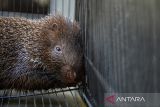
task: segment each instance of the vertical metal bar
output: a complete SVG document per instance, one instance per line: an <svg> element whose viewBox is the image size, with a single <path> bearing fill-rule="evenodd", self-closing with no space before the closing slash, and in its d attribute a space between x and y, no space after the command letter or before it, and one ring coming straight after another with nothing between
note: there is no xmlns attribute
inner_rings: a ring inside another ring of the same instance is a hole
<svg viewBox="0 0 160 107"><path fill-rule="evenodd" d="M26 95L25 99L26 97L25 102L25 107L27 107L28 99L27 101L28 97L28 94L26 90L24 93Z"/></svg>
<svg viewBox="0 0 160 107"><path fill-rule="evenodd" d="M2 0L0 4L1 4L0 7L0 11L2 15L2 10L3 4L3 0Z"/></svg>
<svg viewBox="0 0 160 107"><path fill-rule="evenodd" d="M1 12L1 16L3 16L3 9L4 11L3 6L3 0L2 0L1 4L2 2Z"/></svg>
<svg viewBox="0 0 160 107"><path fill-rule="evenodd" d="M58 97L57 92L55 88L54 91L52 89L52 93L55 93L56 96L59 100L59 95ZM60 103L56 100L58 103L59 107L61 107Z"/></svg>
<svg viewBox="0 0 160 107"><path fill-rule="evenodd" d="M50 9L51 4L51 0L49 0L48 6L46 7L48 7L47 10L47 14L50 14L51 10L50 11L51 7Z"/></svg>
<svg viewBox="0 0 160 107"><path fill-rule="evenodd" d="M17 11L15 9L15 0L13 0L13 12ZM13 13L14 18L15 17L15 13Z"/></svg>
<svg viewBox="0 0 160 107"><path fill-rule="evenodd" d="M55 13L57 13L57 0L55 0Z"/></svg>
<svg viewBox="0 0 160 107"><path fill-rule="evenodd" d="M22 16L22 9L21 4L22 6L22 0L20 0L20 9L19 7L20 16Z"/></svg>
<svg viewBox="0 0 160 107"><path fill-rule="evenodd" d="M54 106L52 104L50 95L49 90L47 91L48 93L49 105L50 107Z"/></svg>
<svg viewBox="0 0 160 107"><path fill-rule="evenodd" d="M18 99L18 107L20 107L21 103L21 96L20 98L21 94L21 90L20 89L18 96L17 95Z"/></svg>
<svg viewBox="0 0 160 107"><path fill-rule="evenodd" d="M12 95L12 89L11 89L9 94L9 98L6 100L8 100L7 105L7 107L10 107L8 106Z"/></svg>
<svg viewBox="0 0 160 107"><path fill-rule="evenodd" d="M29 17L28 13L29 15L29 2L27 2L26 6L27 4L26 8L27 7L26 13L27 11L27 19Z"/></svg>
<svg viewBox="0 0 160 107"><path fill-rule="evenodd" d="M79 107L81 107L81 103L79 97L80 97L80 93L79 89L75 91L77 92L75 94L74 92L75 98L75 99Z"/></svg>
<svg viewBox="0 0 160 107"><path fill-rule="evenodd" d="M2 98L1 105L1 107L3 107L4 99L5 98ZM7 90L4 90L3 95L2 97L6 96L6 94Z"/></svg>
<svg viewBox="0 0 160 107"><path fill-rule="evenodd" d="M42 14L45 15L45 6L43 6L43 10Z"/></svg>
<svg viewBox="0 0 160 107"><path fill-rule="evenodd" d="M41 89L41 94L42 98L41 96L42 100L42 103L43 107L45 106L44 103L44 99L42 90Z"/></svg>
<svg viewBox="0 0 160 107"><path fill-rule="evenodd" d="M62 15L64 15L64 0L62 0Z"/></svg>
<svg viewBox="0 0 160 107"><path fill-rule="evenodd" d="M77 99L73 94L72 90L68 87L68 89L69 89L73 99L76 103L77 104L76 107L80 107L78 103Z"/></svg>
<svg viewBox="0 0 160 107"><path fill-rule="evenodd" d="M68 16L70 19L71 12L70 14L71 6L71 0L67 1L69 2L68 5Z"/></svg>
<svg viewBox="0 0 160 107"><path fill-rule="evenodd" d="M69 107L67 102L66 97L64 93L64 90L61 88L62 93L67 107Z"/></svg>
<svg viewBox="0 0 160 107"><path fill-rule="evenodd" d="M36 96L34 91L33 90L34 100L34 107L37 107L36 102Z"/></svg>
<svg viewBox="0 0 160 107"><path fill-rule="evenodd" d="M7 14L9 17L9 0L5 0L7 1L7 12L8 10Z"/></svg>
<svg viewBox="0 0 160 107"><path fill-rule="evenodd" d="M50 0L50 11L48 12L52 15L56 13L55 12L56 6L55 8L56 4L56 0Z"/></svg>
<svg viewBox="0 0 160 107"><path fill-rule="evenodd" d="M31 7L32 9L31 8L32 12L31 15L32 13L32 18L33 20L33 6L34 8L33 4L33 0L32 1L32 5Z"/></svg>
<svg viewBox="0 0 160 107"><path fill-rule="evenodd" d="M36 12L38 15L38 19L40 17L39 14L39 6L37 5L37 12ZM37 1L38 3L37 4L39 4L40 1L39 0Z"/></svg>

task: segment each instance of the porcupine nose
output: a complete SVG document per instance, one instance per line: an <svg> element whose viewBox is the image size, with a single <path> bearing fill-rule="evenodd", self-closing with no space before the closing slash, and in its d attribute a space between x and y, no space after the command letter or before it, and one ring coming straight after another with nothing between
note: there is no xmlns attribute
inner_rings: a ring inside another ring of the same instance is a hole
<svg viewBox="0 0 160 107"><path fill-rule="evenodd" d="M61 72L61 73L63 80L64 83L75 83L76 81L75 80L77 75L76 74L75 70L73 69L74 68L68 65L66 65L62 67Z"/></svg>

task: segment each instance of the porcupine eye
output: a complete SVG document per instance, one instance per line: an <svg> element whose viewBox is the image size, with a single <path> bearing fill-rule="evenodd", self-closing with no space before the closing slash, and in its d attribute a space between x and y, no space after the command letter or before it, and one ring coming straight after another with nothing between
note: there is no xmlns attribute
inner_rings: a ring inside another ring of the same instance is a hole
<svg viewBox="0 0 160 107"><path fill-rule="evenodd" d="M62 49L61 46L57 45L56 45L54 49L55 54L60 55L62 53Z"/></svg>

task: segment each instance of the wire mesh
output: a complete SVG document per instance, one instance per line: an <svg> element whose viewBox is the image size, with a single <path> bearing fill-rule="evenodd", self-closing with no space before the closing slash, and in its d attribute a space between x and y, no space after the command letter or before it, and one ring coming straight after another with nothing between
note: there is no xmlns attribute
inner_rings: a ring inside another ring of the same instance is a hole
<svg viewBox="0 0 160 107"><path fill-rule="evenodd" d="M160 92L159 84L160 80L159 75L160 66L158 66L160 63L160 51L158 47L160 45L158 41L160 40L159 36L160 32L159 28L160 28L159 20L160 14L160 10L159 6L160 2L156 0L98 0L77 0L76 5L76 19L80 22L84 38L85 50L86 75L86 79L88 90L92 95L91 98L94 98L96 102L98 107L103 107L105 106L103 101L105 97L105 93L147 93L151 93ZM90 96L88 93L88 97L90 100Z"/></svg>
<svg viewBox="0 0 160 107"><path fill-rule="evenodd" d="M0 90L0 107L87 107L83 100L82 99L78 91L83 91L80 88L76 87L68 87L66 88L56 89L42 90L36 91L38 90L32 91L28 91L5 90Z"/></svg>

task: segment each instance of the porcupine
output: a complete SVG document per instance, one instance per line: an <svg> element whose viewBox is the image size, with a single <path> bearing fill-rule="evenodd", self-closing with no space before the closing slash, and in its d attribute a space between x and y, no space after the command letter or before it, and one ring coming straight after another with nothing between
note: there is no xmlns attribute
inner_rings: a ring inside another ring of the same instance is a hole
<svg viewBox="0 0 160 107"><path fill-rule="evenodd" d="M33 90L38 89L47 89L57 87L62 87L71 86L76 84L81 81L84 74L83 67L83 49L81 41L80 29L79 25L76 21L72 21L60 15L56 15L54 16L48 16L44 18L40 19L35 19L33 20L24 18L12 17L0 17L0 88L3 89L11 88L20 89L25 89L25 90L29 89Z"/></svg>

